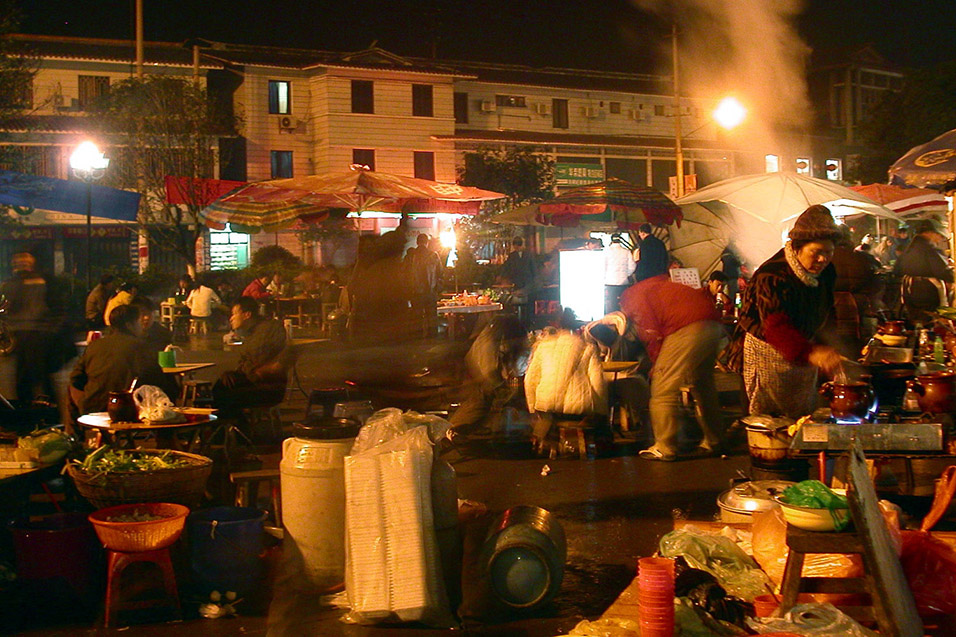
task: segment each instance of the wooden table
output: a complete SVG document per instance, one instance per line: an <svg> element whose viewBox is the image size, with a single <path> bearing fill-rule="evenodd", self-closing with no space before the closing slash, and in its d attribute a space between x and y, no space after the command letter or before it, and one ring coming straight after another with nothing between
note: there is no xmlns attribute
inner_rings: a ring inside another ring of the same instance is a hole
<svg viewBox="0 0 956 637"><path fill-rule="evenodd" d="M180 363L173 367L161 367L162 371L167 374L179 374L187 377L199 370L209 368L215 366L217 363L209 362L204 363Z"/></svg>
<svg viewBox="0 0 956 637"><path fill-rule="evenodd" d="M217 418L213 409L181 408L175 410L190 418L186 422L172 423L134 422L112 423L107 412L96 412L80 416L76 421L80 426L108 436L121 448L131 448L135 447L134 436L138 433L150 433L155 435L157 448L168 448L195 452L201 444L203 428L216 422ZM190 440L183 450L177 442L175 434L184 432L191 433Z"/></svg>
<svg viewBox="0 0 956 637"><path fill-rule="evenodd" d="M318 297L304 296L297 296L293 297L280 297L275 299L276 303L276 313L279 320L287 318L297 321L297 325L301 326L311 323L315 324L319 322L319 315L318 311L310 313L305 306L308 303L320 304L320 300ZM283 306L291 306L292 311L285 311Z"/></svg>
<svg viewBox="0 0 956 637"><path fill-rule="evenodd" d="M459 331L462 320L467 316L500 311L504 306L500 303L489 303L491 304L473 305L439 305L436 312L441 315L445 315L447 322L447 335L450 340L454 340L457 332Z"/></svg>

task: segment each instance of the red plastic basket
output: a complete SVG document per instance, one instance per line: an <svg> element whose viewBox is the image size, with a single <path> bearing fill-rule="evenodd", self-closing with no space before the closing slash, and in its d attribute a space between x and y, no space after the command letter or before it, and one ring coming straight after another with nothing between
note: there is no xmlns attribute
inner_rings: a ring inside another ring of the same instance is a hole
<svg viewBox="0 0 956 637"><path fill-rule="evenodd" d="M168 503L140 503L114 506L93 512L88 517L104 547L110 550L125 552L138 552L162 549L174 543L182 533L189 508L178 504ZM161 516L162 519L138 522L110 522L109 518L133 513L135 512Z"/></svg>

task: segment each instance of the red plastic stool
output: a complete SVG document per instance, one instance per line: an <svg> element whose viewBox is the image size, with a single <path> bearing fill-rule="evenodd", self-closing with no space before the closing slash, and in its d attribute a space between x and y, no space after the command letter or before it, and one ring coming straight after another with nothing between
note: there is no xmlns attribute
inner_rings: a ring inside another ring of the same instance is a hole
<svg viewBox="0 0 956 637"><path fill-rule="evenodd" d="M174 608L177 616L181 615L181 609L174 572L168 547L159 550L135 552L108 551L108 580L105 604L105 627L115 624L116 615L122 610L133 610L168 605ZM165 598L136 601L121 601L120 596L121 575L126 568L135 562L151 562L158 566L162 574Z"/></svg>

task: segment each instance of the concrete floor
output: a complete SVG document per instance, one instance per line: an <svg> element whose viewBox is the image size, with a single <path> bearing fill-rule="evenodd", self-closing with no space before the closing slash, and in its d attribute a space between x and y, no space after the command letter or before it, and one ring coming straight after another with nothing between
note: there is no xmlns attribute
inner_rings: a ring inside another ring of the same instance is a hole
<svg viewBox="0 0 956 637"><path fill-rule="evenodd" d="M563 526L569 542L564 585L558 597L547 607L527 617L515 614L468 621L465 632L469 634L552 635L565 633L581 619L597 617L634 578L637 558L654 552L659 537L671 529L674 514L697 519L711 519L717 511L715 499L737 472L749 469L749 458L745 455L667 463L647 462L636 457L633 446L619 440L617 456L582 461L567 459L547 461L533 457L526 442L477 435L444 455L457 471L459 497L483 503L494 513L515 505L533 504L551 511ZM124 634L145 635L178 633L216 635L335 635L428 634L421 628L375 628L344 624L339 619L344 611L320 607L315 597L298 598L280 585L275 590L270 613L267 604L240 606L241 618L213 620L189 619L181 623L142 625L123 630ZM305 390L351 379L366 381L394 378L430 370L433 375L444 374L464 353L454 344L436 341L402 348L351 351L328 342L308 346L298 361L299 381ZM233 366L237 353L220 350L216 342L196 343L180 357L187 362L214 361L218 366L198 375L211 379ZM74 623L58 627L33 625L21 635L104 635L118 632ZM288 424L304 415L305 396L297 393L284 404L284 419ZM482 539L480 526L466 528L466 548ZM425 402L439 402L453 397L436 390ZM733 396L735 383L721 380L727 395ZM544 464L551 466L547 476L540 475ZM6 381L0 368L0 388Z"/></svg>

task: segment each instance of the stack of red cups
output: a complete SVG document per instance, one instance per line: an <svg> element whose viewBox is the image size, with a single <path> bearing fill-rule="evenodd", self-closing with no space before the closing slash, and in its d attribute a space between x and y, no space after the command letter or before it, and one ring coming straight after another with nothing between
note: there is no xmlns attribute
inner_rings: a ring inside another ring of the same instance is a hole
<svg viewBox="0 0 956 637"><path fill-rule="evenodd" d="M638 597L641 633L645 637L672 637L675 623L674 612L674 561L666 558L641 558L638 563L639 579L639 593Z"/></svg>

